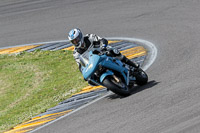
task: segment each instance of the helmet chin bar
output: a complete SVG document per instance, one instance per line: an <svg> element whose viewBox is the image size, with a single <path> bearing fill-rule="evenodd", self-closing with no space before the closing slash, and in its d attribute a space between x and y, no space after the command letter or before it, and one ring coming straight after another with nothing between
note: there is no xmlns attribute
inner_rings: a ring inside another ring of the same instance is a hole
<svg viewBox="0 0 200 133"><path fill-rule="evenodd" d="M85 45L84 44L84 43L80 41L77 46L74 47L78 48L82 48L83 49Z"/></svg>
<svg viewBox="0 0 200 133"><path fill-rule="evenodd" d="M76 48L80 48L84 49L85 48L85 44L83 39L83 37L79 43L81 44Z"/></svg>

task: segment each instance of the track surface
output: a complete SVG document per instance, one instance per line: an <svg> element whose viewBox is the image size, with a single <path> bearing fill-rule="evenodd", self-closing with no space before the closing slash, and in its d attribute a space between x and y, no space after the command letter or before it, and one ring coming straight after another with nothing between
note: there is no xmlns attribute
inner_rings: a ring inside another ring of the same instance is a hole
<svg viewBox="0 0 200 133"><path fill-rule="evenodd" d="M66 38L66 33L71 29L75 27L80 27L84 33L95 33L101 36L108 37L132 37L147 40L155 44L158 49L158 56L156 61L147 71L150 81L148 85L140 88L140 91L126 98L121 98L113 94L65 118L37 131L42 133L53 132L95 133L106 132L113 132L162 133L175 133L184 132L195 133L200 132L200 75L199 67L200 31L200 1L198 0L108 0L55 0L37 0L33 1L29 0L0 0L0 47L20 44L58 40L62 40Z"/></svg>

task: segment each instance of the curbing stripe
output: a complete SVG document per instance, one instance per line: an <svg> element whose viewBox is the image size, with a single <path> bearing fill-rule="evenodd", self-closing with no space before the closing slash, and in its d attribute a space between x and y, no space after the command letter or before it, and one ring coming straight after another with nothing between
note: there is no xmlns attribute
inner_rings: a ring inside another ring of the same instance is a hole
<svg viewBox="0 0 200 133"><path fill-rule="evenodd" d="M115 44L121 42L123 40L108 40L108 44Z"/></svg>
<svg viewBox="0 0 200 133"><path fill-rule="evenodd" d="M28 52L32 52L38 49L43 49L53 46L50 44L46 45L44 44L39 47L34 48L29 50L26 51ZM72 45L68 43L64 43L64 45L60 47L63 48L68 47ZM59 47L57 48L55 49L57 49L61 48Z"/></svg>
<svg viewBox="0 0 200 133"><path fill-rule="evenodd" d="M123 47L117 50L123 51L127 49L134 48L132 47L137 47L135 46L127 45L129 46Z"/></svg>
<svg viewBox="0 0 200 133"><path fill-rule="evenodd" d="M56 43L48 47L41 49L42 50L52 50L56 48L62 47L63 46L67 44L64 43Z"/></svg>
<svg viewBox="0 0 200 133"><path fill-rule="evenodd" d="M137 53L126 57L129 59L130 59L142 56L146 55L146 52L145 51L138 53Z"/></svg>
<svg viewBox="0 0 200 133"><path fill-rule="evenodd" d="M84 93L86 93L91 91L98 90L106 87L100 86L91 87L93 86L88 86L84 88L83 87L82 91L74 94L72 96Z"/></svg>
<svg viewBox="0 0 200 133"><path fill-rule="evenodd" d="M24 128L38 125L48 122L57 118L50 118L52 119L40 121L27 124L22 125L17 127L14 127L15 130L23 129Z"/></svg>
<svg viewBox="0 0 200 133"><path fill-rule="evenodd" d="M82 99L96 95L98 94L96 93L101 94L102 94L107 92L107 89L100 89L100 90L88 92L87 93L75 95L71 97L70 98L63 101L58 104L60 105L61 104L72 103L77 101L78 100Z"/></svg>
<svg viewBox="0 0 200 133"><path fill-rule="evenodd" d="M136 55L140 53L146 53L146 51L143 47L139 46L140 47L133 47L133 48L122 51L120 52L127 57L132 57L130 56Z"/></svg>
<svg viewBox="0 0 200 133"><path fill-rule="evenodd" d="M41 45L33 45L29 46L17 47L16 47L4 49L0 49L0 54L10 54L15 53L22 52L26 50L34 48L39 46Z"/></svg>
<svg viewBox="0 0 200 133"><path fill-rule="evenodd" d="M72 111L73 110L67 110L65 111L56 113L48 114L46 115L33 117L32 119L26 122L19 125L19 126L33 122L43 120L41 119L46 119L54 117L58 117L63 115ZM17 125L16 127L18 127Z"/></svg>
<svg viewBox="0 0 200 133"><path fill-rule="evenodd" d="M14 127L14 129L7 132L4 133L13 133L20 132L18 133L24 132L23 129L27 130L27 128L29 128L39 126L44 124L48 122L56 119L56 118L53 119L40 122L33 123L25 125L24 126L24 127L19 128L15 129ZM31 130L32 130L32 129L31 128ZM22 130L22 131L21 132L21 130Z"/></svg>
<svg viewBox="0 0 200 133"><path fill-rule="evenodd" d="M61 50L68 50L73 51L74 50L74 46L70 46L72 47L68 47ZM113 44L121 42L122 41L110 41L109 39L108 44Z"/></svg>
<svg viewBox="0 0 200 133"><path fill-rule="evenodd" d="M68 50L73 51L74 50L74 46L71 46L69 47L61 50Z"/></svg>
<svg viewBox="0 0 200 133"><path fill-rule="evenodd" d="M64 115L72 111L73 110L68 110L66 111L61 112L57 113L49 114L43 116L37 117L32 118L30 121L23 123L13 128L14 129L9 131L4 133L13 133L18 132L20 133L29 131L36 127L44 124L50 121L54 120L59 117Z"/></svg>
<svg viewBox="0 0 200 133"><path fill-rule="evenodd" d="M120 45L124 43L128 43L128 41L123 41L125 40L121 41L123 40L120 41L115 43L110 43L109 45L113 47ZM118 39L113 39L116 40Z"/></svg>
<svg viewBox="0 0 200 133"><path fill-rule="evenodd" d="M138 45L128 42L122 42L120 45L112 46L120 50L121 49L123 49L125 47L131 47L129 46L133 47L137 47Z"/></svg>
<svg viewBox="0 0 200 133"><path fill-rule="evenodd" d="M61 50L71 46L71 44L66 44L62 46L54 49L51 51Z"/></svg>
<svg viewBox="0 0 200 133"><path fill-rule="evenodd" d="M73 110L87 103L88 103L93 100L99 97L99 94L96 94L96 95L84 98L85 99L76 100L76 101L64 104L61 104L54 107L50 109L48 109L48 111L42 114L49 114L57 112L59 112L67 110Z"/></svg>
<svg viewBox="0 0 200 133"><path fill-rule="evenodd" d="M121 51L123 55L124 54L125 54L133 52L137 50L142 50L140 49L145 50L142 46L137 46L139 47L135 47Z"/></svg>

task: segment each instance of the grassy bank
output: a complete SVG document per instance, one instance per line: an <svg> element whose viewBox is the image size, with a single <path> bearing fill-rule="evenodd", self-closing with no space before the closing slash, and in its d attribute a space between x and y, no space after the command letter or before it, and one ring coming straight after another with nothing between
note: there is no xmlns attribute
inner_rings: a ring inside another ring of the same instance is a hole
<svg viewBox="0 0 200 133"><path fill-rule="evenodd" d="M61 101L71 96L71 94L80 91L81 87L82 88L88 85L83 79L81 74L78 69L77 65L73 59L71 51L65 51L54 51L53 52L47 51L38 51L31 53L27 53L25 52L19 55L0 55L0 132L4 131L18 124L30 119L32 117L42 112L45 112L45 110L56 105Z"/></svg>

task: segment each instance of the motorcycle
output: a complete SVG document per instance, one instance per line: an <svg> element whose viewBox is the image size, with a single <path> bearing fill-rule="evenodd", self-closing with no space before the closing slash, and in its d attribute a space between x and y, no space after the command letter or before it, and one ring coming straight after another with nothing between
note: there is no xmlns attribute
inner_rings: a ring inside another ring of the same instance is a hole
<svg viewBox="0 0 200 133"><path fill-rule="evenodd" d="M128 96L132 93L134 86L135 82L138 85L142 85L146 84L148 80L148 76L141 68L137 69L137 70L130 66L124 63L123 63L118 59L109 55L108 51L104 52L95 50L94 51L90 51L87 55L84 55L84 54L80 56L81 66L81 71L84 78L86 80L94 85L100 85L105 87L115 93L121 96Z"/></svg>

